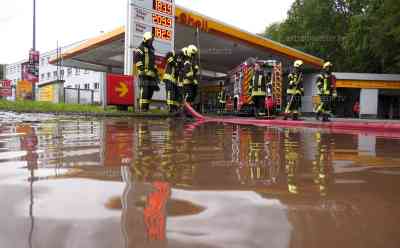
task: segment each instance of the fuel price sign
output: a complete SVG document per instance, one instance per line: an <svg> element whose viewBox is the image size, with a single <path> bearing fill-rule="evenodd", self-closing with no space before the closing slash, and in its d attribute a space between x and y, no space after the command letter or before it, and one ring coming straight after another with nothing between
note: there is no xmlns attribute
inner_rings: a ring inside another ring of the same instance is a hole
<svg viewBox="0 0 400 248"><path fill-rule="evenodd" d="M138 47L142 41L142 37L145 32L152 32L155 39L153 44L155 48L156 55L161 56L165 56L166 53L174 50L174 39L175 17L175 0L131 0L130 7L131 16L128 24L130 27L129 37L131 38L131 47Z"/></svg>

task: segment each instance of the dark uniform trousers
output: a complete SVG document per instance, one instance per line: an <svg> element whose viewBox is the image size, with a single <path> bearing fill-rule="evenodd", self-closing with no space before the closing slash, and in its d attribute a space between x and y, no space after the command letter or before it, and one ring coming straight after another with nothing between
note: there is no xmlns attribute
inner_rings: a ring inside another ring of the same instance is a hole
<svg viewBox="0 0 400 248"><path fill-rule="evenodd" d="M158 84L156 79L152 77L145 76L141 76L140 79L140 85L139 83L140 89L140 108L145 111L149 110L149 108L154 92L159 90Z"/></svg>
<svg viewBox="0 0 400 248"><path fill-rule="evenodd" d="M250 91L251 91L252 100L254 104L256 117L257 116L265 116L265 105L266 89L266 85L268 81L269 80L267 76L263 75L263 71L256 71L254 76L253 77Z"/></svg>
<svg viewBox="0 0 400 248"><path fill-rule="evenodd" d="M178 85L170 80L164 80L166 87L167 99L167 103L169 107L170 110L176 110L180 105L181 100L180 93L181 90Z"/></svg>
<svg viewBox="0 0 400 248"><path fill-rule="evenodd" d="M294 117L298 115L301 107L302 105L302 97L304 93L302 74L298 73L291 73L289 76L289 83L287 91L287 105L285 111L285 115L288 116L286 115L292 114Z"/></svg>
<svg viewBox="0 0 400 248"><path fill-rule="evenodd" d="M321 115L321 114L325 115L325 117L331 114L333 107L333 96L336 95L336 89L333 87L331 79L331 75L323 73L319 77L317 81L318 94L320 98L320 103L317 108L316 111L317 115Z"/></svg>

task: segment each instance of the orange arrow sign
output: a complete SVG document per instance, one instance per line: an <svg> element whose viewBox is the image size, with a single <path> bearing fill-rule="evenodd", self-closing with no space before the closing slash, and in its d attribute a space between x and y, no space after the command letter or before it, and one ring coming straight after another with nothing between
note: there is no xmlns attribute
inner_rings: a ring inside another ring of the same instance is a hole
<svg viewBox="0 0 400 248"><path fill-rule="evenodd" d="M127 86L124 82L120 82L119 85L120 86L116 88L116 92L120 93L119 94L119 97L124 97L128 94L128 90L129 91Z"/></svg>

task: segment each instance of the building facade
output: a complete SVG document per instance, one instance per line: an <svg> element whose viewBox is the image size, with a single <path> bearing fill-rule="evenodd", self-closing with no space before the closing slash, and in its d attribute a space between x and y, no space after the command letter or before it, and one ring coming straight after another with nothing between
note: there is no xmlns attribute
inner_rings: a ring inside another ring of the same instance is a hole
<svg viewBox="0 0 400 248"><path fill-rule="evenodd" d="M57 56L57 49L55 49L50 51L40 54L39 67L39 82L37 83L37 87L59 80L64 80L64 88L70 88L94 91L94 102L101 103L101 98L100 89L105 77L104 78L103 72L98 72L94 71L62 66L62 61L58 66L49 63L49 60ZM21 74L22 64L28 61L27 60L23 60L5 66L4 74L5 78L12 81L12 85L16 86L18 81L22 80ZM61 53L70 48L79 44L80 43L74 43L74 44L61 48Z"/></svg>
<svg viewBox="0 0 400 248"><path fill-rule="evenodd" d="M0 80L5 79L5 65L1 64L0 65Z"/></svg>

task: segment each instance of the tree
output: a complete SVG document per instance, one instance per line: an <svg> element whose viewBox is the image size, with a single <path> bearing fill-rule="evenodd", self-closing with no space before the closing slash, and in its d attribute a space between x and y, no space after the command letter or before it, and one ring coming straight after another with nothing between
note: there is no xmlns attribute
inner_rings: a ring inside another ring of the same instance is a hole
<svg viewBox="0 0 400 248"><path fill-rule="evenodd" d="M265 36L282 43L333 62L337 71L374 72L394 73L399 71L400 67L400 6L397 0L295 0L288 12L287 19L280 23L275 23L267 27L265 31Z"/></svg>

